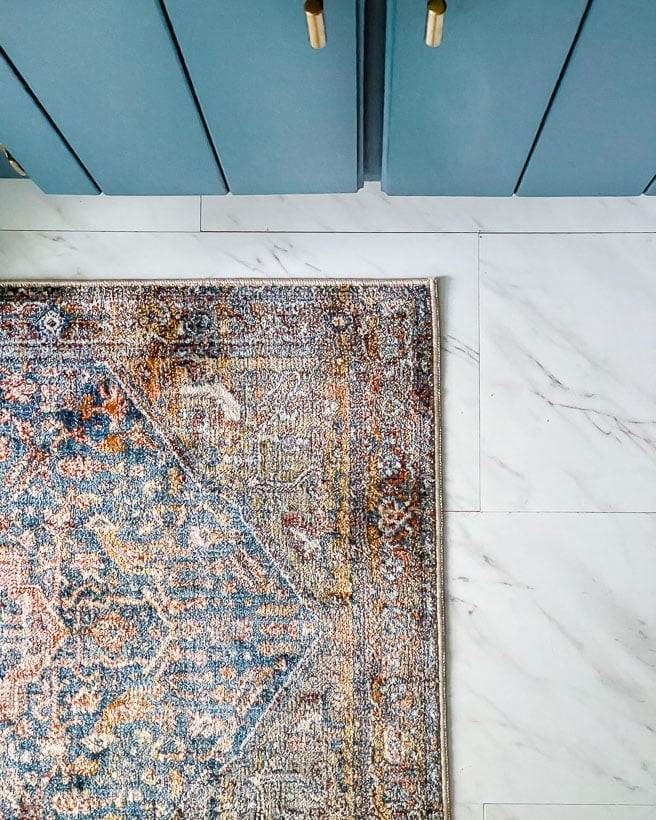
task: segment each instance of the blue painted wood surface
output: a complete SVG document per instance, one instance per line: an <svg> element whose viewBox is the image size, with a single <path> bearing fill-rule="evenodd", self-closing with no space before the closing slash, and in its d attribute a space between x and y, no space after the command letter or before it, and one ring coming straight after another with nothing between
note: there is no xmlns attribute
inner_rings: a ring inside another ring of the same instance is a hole
<svg viewBox="0 0 656 820"><path fill-rule="evenodd" d="M358 189L358 50L358 0L331 0L324 4L328 46L316 51L309 44L302 0L220 0L164 0L219 155L231 192L240 194L348 192Z"/></svg>
<svg viewBox="0 0 656 820"><path fill-rule="evenodd" d="M76 194L97 194L98 190L92 181L5 58L0 52L0 144L4 144L32 179L47 193Z"/></svg>
<svg viewBox="0 0 656 820"><path fill-rule="evenodd" d="M32 0L0 4L0 44L103 191L110 194L193 194L226 192L221 174L169 32L165 18L157 0Z"/></svg>
<svg viewBox="0 0 656 820"><path fill-rule="evenodd" d="M527 195L633 195L642 193L652 178L656 164L656 0L593 0L565 73L518 192Z"/></svg>
<svg viewBox="0 0 656 820"><path fill-rule="evenodd" d="M656 177L653 177L645 192L648 195L656 195Z"/></svg>
<svg viewBox="0 0 656 820"><path fill-rule="evenodd" d="M384 99L385 47L385 0L367 0L365 7L364 52L364 86L363 109L364 137L364 178L368 180L380 180L382 163L382 142Z"/></svg>
<svg viewBox="0 0 656 820"><path fill-rule="evenodd" d="M390 194L463 195L512 195L585 8L585 0L498 0L449 0L442 45L431 49L424 44L426 3L403 0L388 0L386 98L382 181L383 189Z"/></svg>

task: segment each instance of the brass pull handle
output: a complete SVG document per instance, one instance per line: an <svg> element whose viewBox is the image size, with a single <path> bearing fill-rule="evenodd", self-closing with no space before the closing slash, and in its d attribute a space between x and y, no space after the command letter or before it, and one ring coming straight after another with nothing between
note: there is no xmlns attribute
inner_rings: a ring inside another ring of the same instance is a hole
<svg viewBox="0 0 656 820"><path fill-rule="evenodd" d="M15 172L21 176L26 177L26 172L18 162L4 146L0 144L0 150L5 156L10 166Z"/></svg>
<svg viewBox="0 0 656 820"><path fill-rule="evenodd" d="M324 15L323 4L322 0L306 0L304 6L308 30L309 39L311 47L317 49L324 48L327 43Z"/></svg>
<svg viewBox="0 0 656 820"><path fill-rule="evenodd" d="M429 0L427 7L427 13L425 37L425 42L428 47L436 47L441 44L443 33L444 17L446 10L446 5L445 0Z"/></svg>

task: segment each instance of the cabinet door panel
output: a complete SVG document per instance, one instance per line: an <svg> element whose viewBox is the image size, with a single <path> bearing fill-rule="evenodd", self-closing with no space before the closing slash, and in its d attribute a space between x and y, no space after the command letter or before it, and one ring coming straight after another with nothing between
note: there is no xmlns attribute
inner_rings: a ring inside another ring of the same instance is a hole
<svg viewBox="0 0 656 820"><path fill-rule="evenodd" d="M461 195L512 195L585 9L585 0L498 0L450 0L446 13L442 46L430 48L424 44L426 3L403 0L388 0L387 57L383 177L383 189L390 194Z"/></svg>
<svg viewBox="0 0 656 820"><path fill-rule="evenodd" d="M656 163L656 2L652 0L593 0L572 55L519 190L520 195L632 195L642 193L652 177Z"/></svg>
<svg viewBox="0 0 656 820"><path fill-rule="evenodd" d="M103 191L112 194L190 194L226 192L222 177L167 26L166 20L157 0L30 0L0 4L0 44Z"/></svg>
<svg viewBox="0 0 656 820"><path fill-rule="evenodd" d="M2 103L0 114L0 143L6 146L27 173L46 193L81 194L98 194L98 188L89 177L44 113L2 54L0 52L0 99ZM16 176L5 162L6 172L0 176Z"/></svg>
<svg viewBox="0 0 656 820"><path fill-rule="evenodd" d="M358 0L331 0L325 3L327 46L320 50L310 48L302 0L220 0L164 0L232 193L240 194L348 192L358 188L358 106L357 33Z"/></svg>

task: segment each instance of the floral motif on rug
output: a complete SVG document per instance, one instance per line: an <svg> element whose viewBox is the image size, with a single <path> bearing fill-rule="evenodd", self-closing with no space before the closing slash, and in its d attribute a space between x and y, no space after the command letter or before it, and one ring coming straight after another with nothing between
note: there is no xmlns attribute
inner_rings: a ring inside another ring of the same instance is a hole
<svg viewBox="0 0 656 820"><path fill-rule="evenodd" d="M439 499L436 310L432 283L225 283L4 285L0 291L0 817L10 820L50 818L184 820L295 818L446 818L448 814Z"/></svg>

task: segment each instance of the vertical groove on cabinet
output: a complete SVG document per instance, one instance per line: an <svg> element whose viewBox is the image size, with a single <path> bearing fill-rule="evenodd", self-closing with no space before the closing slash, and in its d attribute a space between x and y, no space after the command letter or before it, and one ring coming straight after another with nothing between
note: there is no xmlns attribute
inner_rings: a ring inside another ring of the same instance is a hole
<svg viewBox="0 0 656 820"><path fill-rule="evenodd" d="M385 46L384 79L383 122L383 129L381 155L381 189L386 192L386 183L388 160L391 106L393 75L394 31L394 20L396 12L396 0L386 0L385 21Z"/></svg>
<svg viewBox="0 0 656 820"><path fill-rule="evenodd" d="M385 0L365 0L364 37L364 180L381 180L383 127L385 56L385 23L386 5Z"/></svg>
<svg viewBox="0 0 656 820"><path fill-rule="evenodd" d="M389 195L507 196L512 194L589 0L553 0L547 5L541 0L505 0L499 3L457 0L448 4L440 48L430 48L425 45L426 2L389 0L386 51L385 128L382 188Z"/></svg>
<svg viewBox="0 0 656 820"><path fill-rule="evenodd" d="M356 90L357 98L357 189L362 188L364 173L365 141L365 106L367 97L365 91L365 67L366 27L365 10L366 0L358 0L356 12L356 32L357 54L356 62L357 78Z"/></svg>
<svg viewBox="0 0 656 820"><path fill-rule="evenodd" d="M587 0L586 6L571 44L562 66L557 80L544 112L533 141L514 189L513 193L517 194L529 164L539 141L551 109L552 108L562 81L584 26L592 4L593 0Z"/></svg>
<svg viewBox="0 0 656 820"><path fill-rule="evenodd" d="M647 184L642 192L643 194L656 193L656 191L652 192L650 190L653 185L656 190L656 188L656 173Z"/></svg>
<svg viewBox="0 0 656 820"><path fill-rule="evenodd" d="M518 191L523 196L636 196L641 194L656 165L656 107L653 103L656 98L656 3L651 0L593 0L554 101Z"/></svg>
<svg viewBox="0 0 656 820"><path fill-rule="evenodd" d="M0 3L1 43L33 92L93 176L99 187L108 195L177 195L222 194L227 191L167 26L167 21L158 0L115 0L90 3L86 0L32 0L26 3Z"/></svg>
<svg viewBox="0 0 656 820"><path fill-rule="evenodd" d="M248 4L238 0L161 0L167 10L232 194L340 193L357 190L362 171L362 68L358 50L363 38L362 0L332 0L326 3L327 47L313 50L308 41L307 23L300 0Z"/></svg>
<svg viewBox="0 0 656 820"><path fill-rule="evenodd" d="M202 108L194 85L176 35L168 12L164 4L163 0L157 0L158 5L164 18L169 35L173 44L181 67L195 105L209 145L217 165L221 177L227 191L229 191L230 187L207 122L204 112Z"/></svg>
<svg viewBox="0 0 656 820"><path fill-rule="evenodd" d="M9 56L1 46L0 48L0 58L4 60L10 70L15 76L17 80L22 86L44 118L52 128L67 150L72 156L85 174L98 193L100 193L101 189L90 172L47 111L42 105ZM6 146L11 149L16 150L16 147L10 146Z"/></svg>

